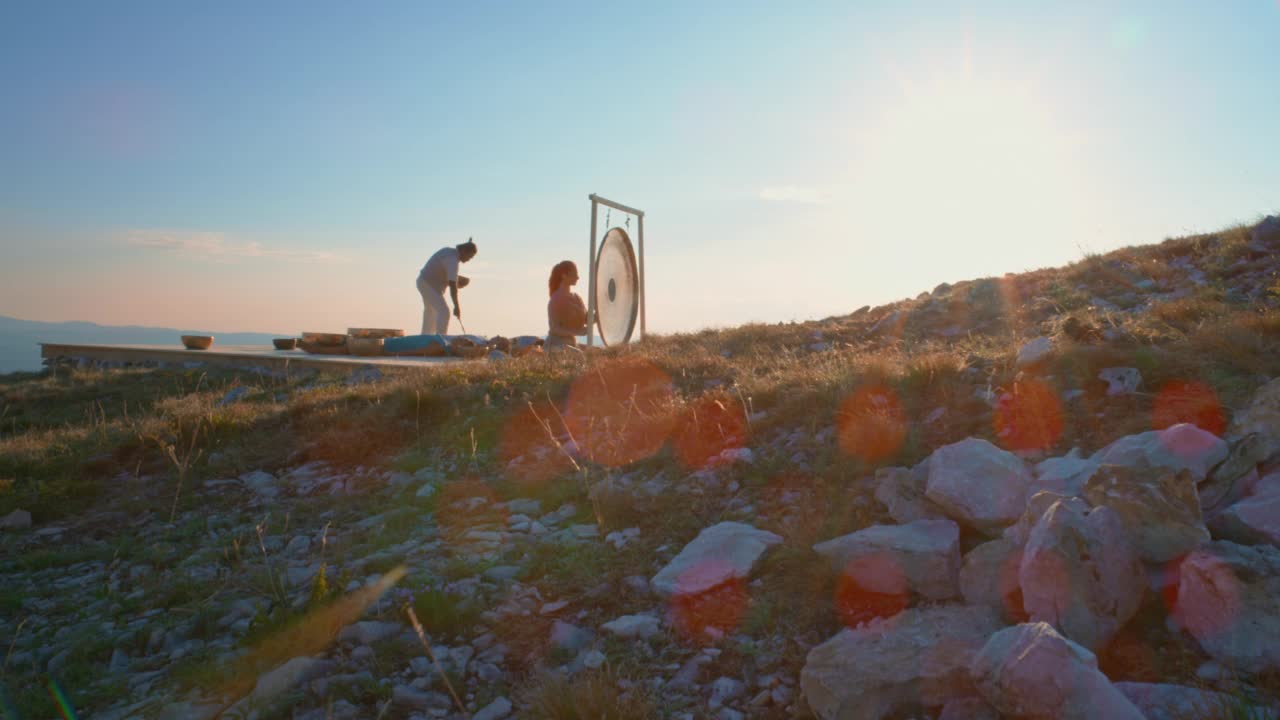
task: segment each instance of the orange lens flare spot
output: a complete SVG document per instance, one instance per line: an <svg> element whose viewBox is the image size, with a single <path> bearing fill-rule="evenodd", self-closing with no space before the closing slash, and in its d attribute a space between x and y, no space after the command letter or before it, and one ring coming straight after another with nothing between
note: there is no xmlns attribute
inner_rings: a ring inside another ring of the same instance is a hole
<svg viewBox="0 0 1280 720"><path fill-rule="evenodd" d="M748 603L748 593L745 579L736 575L734 569L728 562L710 557L686 569L676 581L676 588L669 605L669 618L673 627L687 640L693 642L713 642L737 627L744 617Z"/></svg>
<svg viewBox="0 0 1280 720"><path fill-rule="evenodd" d="M748 594L745 581L738 577L703 592L689 595L674 595L670 604L670 616L676 630L689 642L711 642L737 628L745 615L748 604Z"/></svg>
<svg viewBox="0 0 1280 720"><path fill-rule="evenodd" d="M1152 408L1152 427L1156 430L1162 430L1173 425L1184 423L1194 424L1201 429L1221 437L1226 429L1225 413L1213 388L1203 382L1176 380L1165 383L1157 392Z"/></svg>
<svg viewBox="0 0 1280 720"><path fill-rule="evenodd" d="M907 430L906 414L898 395L885 385L875 384L861 387L843 401L836 418L839 446L845 454L870 463L875 463L890 458L898 452L906 438Z"/></svg>
<svg viewBox="0 0 1280 720"><path fill-rule="evenodd" d="M543 483L571 469L572 464L564 452L558 447L558 443L567 442L568 436L560 419L560 413L550 402L543 400L517 408L506 420L498 445L498 454L509 474L522 481L533 484Z"/></svg>
<svg viewBox="0 0 1280 720"><path fill-rule="evenodd" d="M902 570L892 556L885 554L875 554L851 560L838 579L834 599L835 612L845 626L852 628L874 619L894 616L906 609L910 595L907 580Z"/></svg>
<svg viewBox="0 0 1280 720"><path fill-rule="evenodd" d="M674 427L674 391L670 378L653 364L642 360L625 359L594 368L575 380L569 391L565 421L570 432L584 456L600 464L618 467L649 457L659 451Z"/></svg>
<svg viewBox="0 0 1280 720"><path fill-rule="evenodd" d="M1011 392L1003 394L996 405L993 419L994 429L997 437L1005 448L1011 450L1046 450L1055 445L1061 436L1064 426L1061 404L1054 389L1043 380L1031 379L1015 383Z"/></svg>
<svg viewBox="0 0 1280 720"><path fill-rule="evenodd" d="M1180 565L1176 594L1170 614L1196 638L1214 637L1230 631L1238 619L1241 593L1239 580L1227 564L1207 551L1194 551Z"/></svg>
<svg viewBox="0 0 1280 720"><path fill-rule="evenodd" d="M709 466L724 450L746 446L747 426L745 415L738 400L724 393L714 393L701 396L687 407L677 423L673 438L676 455L686 468L699 469Z"/></svg>

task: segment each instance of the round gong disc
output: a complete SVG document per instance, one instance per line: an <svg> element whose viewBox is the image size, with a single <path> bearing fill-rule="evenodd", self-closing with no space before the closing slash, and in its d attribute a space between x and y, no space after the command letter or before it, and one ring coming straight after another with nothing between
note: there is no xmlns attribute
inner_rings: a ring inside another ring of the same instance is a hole
<svg viewBox="0 0 1280 720"><path fill-rule="evenodd" d="M639 308L639 281L636 261L631 242L625 230L616 227L607 231L598 252L596 265L595 294L597 318L601 339L606 346L628 343L633 333Z"/></svg>

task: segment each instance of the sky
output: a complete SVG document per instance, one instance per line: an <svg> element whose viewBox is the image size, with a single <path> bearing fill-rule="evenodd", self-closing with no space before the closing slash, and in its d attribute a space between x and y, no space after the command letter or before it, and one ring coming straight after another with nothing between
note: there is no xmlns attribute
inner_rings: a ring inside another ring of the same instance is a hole
<svg viewBox="0 0 1280 720"><path fill-rule="evenodd" d="M1280 48L1280 0L1124 2L649 2L641 4L530 2L24 2L0 4L0 316L286 334L368 327L419 328L422 304L413 282L433 251L474 237L480 254L462 270L474 280L461 294L465 327L476 334L544 334L548 270L559 260L573 259L587 276L591 192L644 210L648 329L660 333L827 317L915 295L940 283L1068 264L1090 253L1228 226L1280 211Z"/></svg>

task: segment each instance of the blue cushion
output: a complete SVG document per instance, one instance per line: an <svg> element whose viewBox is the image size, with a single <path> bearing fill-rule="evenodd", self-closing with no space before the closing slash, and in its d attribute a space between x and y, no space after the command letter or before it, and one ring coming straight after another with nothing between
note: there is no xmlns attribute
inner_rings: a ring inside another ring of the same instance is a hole
<svg viewBox="0 0 1280 720"><path fill-rule="evenodd" d="M442 335L435 334L431 335L411 335L402 337L386 338L383 345L384 351L388 353L404 353L418 351L435 344L447 349L449 345L447 340Z"/></svg>

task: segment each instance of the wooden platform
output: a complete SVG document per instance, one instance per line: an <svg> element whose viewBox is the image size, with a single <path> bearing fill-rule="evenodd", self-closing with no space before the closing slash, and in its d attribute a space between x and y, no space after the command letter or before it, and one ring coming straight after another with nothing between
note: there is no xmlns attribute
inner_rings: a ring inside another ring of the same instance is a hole
<svg viewBox="0 0 1280 720"><path fill-rule="evenodd" d="M278 371L305 369L343 373L369 366L375 366L382 370L434 368L468 360L452 357L433 358L408 356L398 357L365 357L346 355L318 355L299 350L280 351L270 346L243 345L239 346L215 346L208 350L187 350L181 346L155 345L111 345L40 343L42 358L47 359L63 358L101 363L139 364L152 362L179 365L195 363L211 366L245 369L257 368Z"/></svg>

